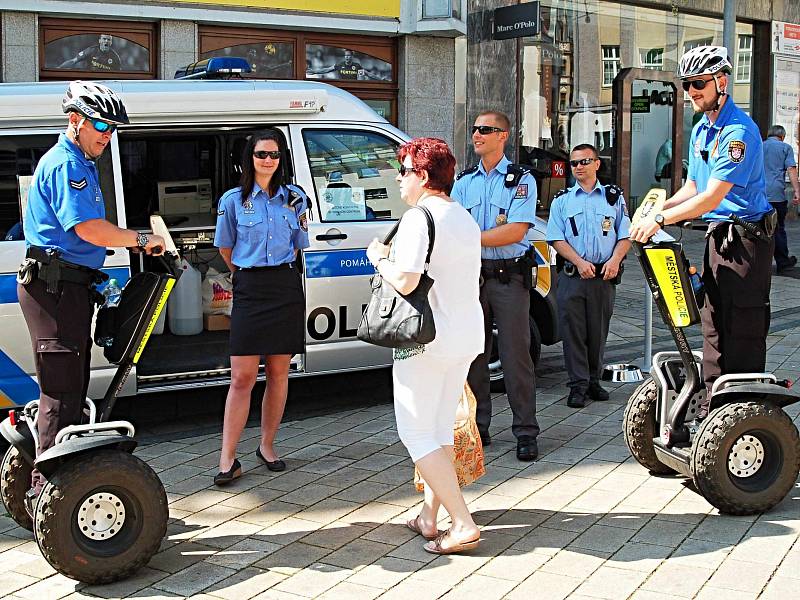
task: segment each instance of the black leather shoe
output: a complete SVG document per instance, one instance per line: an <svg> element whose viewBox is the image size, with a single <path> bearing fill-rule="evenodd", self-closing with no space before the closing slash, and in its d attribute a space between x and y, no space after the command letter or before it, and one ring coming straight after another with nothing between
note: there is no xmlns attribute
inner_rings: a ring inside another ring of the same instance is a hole
<svg viewBox="0 0 800 600"><path fill-rule="evenodd" d="M235 479L242 475L241 465L237 459L234 459L233 463L230 469L225 472L219 472L214 478L214 484L218 486L223 486L228 484Z"/></svg>
<svg viewBox="0 0 800 600"><path fill-rule="evenodd" d="M569 396L567 400L567 406L574 408L584 408L586 405L585 395L582 391L577 388L572 388L570 391Z"/></svg>
<svg viewBox="0 0 800 600"><path fill-rule="evenodd" d="M603 388L602 388L598 382L591 382L586 395L591 399L595 401L605 401L609 400L609 393Z"/></svg>
<svg viewBox="0 0 800 600"><path fill-rule="evenodd" d="M33 520L35 517L35 512L36 504L38 500L39 496L39 492L33 489L29 489L26 493L24 497L24 505L29 517Z"/></svg>
<svg viewBox="0 0 800 600"><path fill-rule="evenodd" d="M277 472L282 471L286 469L286 465L284 461L280 459L273 461L269 461L264 457L260 451L260 447L258 447L255 453L257 457L266 464L267 468L271 471Z"/></svg>
<svg viewBox="0 0 800 600"><path fill-rule="evenodd" d="M482 432L481 431L480 436L482 447L486 447L491 445L491 437L489 433L488 432L484 433Z"/></svg>
<svg viewBox="0 0 800 600"><path fill-rule="evenodd" d="M520 436L517 441L517 445L516 456L519 461L534 461L538 456L538 443L535 437L529 436Z"/></svg>

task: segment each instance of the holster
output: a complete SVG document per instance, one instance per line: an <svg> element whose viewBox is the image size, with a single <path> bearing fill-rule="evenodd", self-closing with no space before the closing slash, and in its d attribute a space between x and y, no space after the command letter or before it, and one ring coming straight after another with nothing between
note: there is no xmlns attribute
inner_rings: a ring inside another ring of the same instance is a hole
<svg viewBox="0 0 800 600"><path fill-rule="evenodd" d="M26 252L26 262L21 265L20 272L30 260L35 263L36 276L46 283L46 291L53 294L58 293L62 282L76 283L90 288L107 280L108 275L98 270L68 262L61 259L58 250L40 248L32 245ZM29 265L27 269L33 269Z"/></svg>
<svg viewBox="0 0 800 600"><path fill-rule="evenodd" d="M523 255L515 259L514 262L519 266L523 279L523 286L527 289L533 289L535 283L533 273L536 266L536 261L533 247L529 247Z"/></svg>

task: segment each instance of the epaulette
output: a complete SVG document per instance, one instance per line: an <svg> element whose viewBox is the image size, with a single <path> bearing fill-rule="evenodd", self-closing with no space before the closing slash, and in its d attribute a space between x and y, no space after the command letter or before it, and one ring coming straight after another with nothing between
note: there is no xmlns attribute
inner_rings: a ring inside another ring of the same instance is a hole
<svg viewBox="0 0 800 600"><path fill-rule="evenodd" d="M569 188L564 188L554 194L553 199L554 200L559 197L565 194L569 191Z"/></svg>
<svg viewBox="0 0 800 600"><path fill-rule="evenodd" d="M622 189L614 184L610 184L605 186L604 187L606 200L610 206L615 206L622 194Z"/></svg>
<svg viewBox="0 0 800 600"><path fill-rule="evenodd" d="M523 176L530 173L530 169L527 167L522 165L511 163L507 167L507 171L504 183L505 187L509 188L517 186Z"/></svg>
<svg viewBox="0 0 800 600"><path fill-rule="evenodd" d="M456 175L455 179L456 181L463 177L464 176L475 172L479 169L477 164L469 168L465 169Z"/></svg>
<svg viewBox="0 0 800 600"><path fill-rule="evenodd" d="M288 199L287 203L289 207L295 208L302 204L303 200L308 198L308 196L305 192L302 187L296 184L290 184L286 186L288 193ZM308 199L309 205L310 208L310 199Z"/></svg>

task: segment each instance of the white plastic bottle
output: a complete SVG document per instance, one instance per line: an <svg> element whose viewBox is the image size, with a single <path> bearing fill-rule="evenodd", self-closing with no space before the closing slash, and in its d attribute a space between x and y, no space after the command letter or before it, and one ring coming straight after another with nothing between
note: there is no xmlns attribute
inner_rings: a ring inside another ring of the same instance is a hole
<svg viewBox="0 0 800 600"><path fill-rule="evenodd" d="M185 258L181 260L182 273L171 294L168 303L168 320L170 331L175 335L195 335L203 331L201 281L201 275Z"/></svg>

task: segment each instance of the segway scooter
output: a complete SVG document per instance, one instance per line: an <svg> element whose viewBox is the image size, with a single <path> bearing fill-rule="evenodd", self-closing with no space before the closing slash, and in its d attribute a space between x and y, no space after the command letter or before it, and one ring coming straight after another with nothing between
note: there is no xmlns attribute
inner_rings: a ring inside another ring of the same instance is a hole
<svg viewBox="0 0 800 600"><path fill-rule="evenodd" d="M105 337L104 354L109 361L119 366L98 410L93 401L87 398L84 404L84 424L68 426L58 432L54 446L36 457L38 400L29 402L24 408L11 410L0 426L0 434L11 444L2 462L0 490L5 507L18 524L32 531L43 556L53 568L66 576L88 584L108 583L128 577L148 562L158 549L166 531L168 516L167 498L163 485L149 465L132 454L137 444L133 425L125 420L109 421L116 399L132 369L139 359L180 273L176 249L160 216L150 218L153 231L163 236L166 244L164 261L169 273L140 272L134 275L123 288L118 307L101 307L98 312L95 330L95 341ZM36 504L32 521L25 508L24 497L30 485L30 475L34 464L47 480Z"/></svg>
<svg viewBox="0 0 800 600"><path fill-rule="evenodd" d="M646 244L633 242L633 246L656 304L677 346L677 351L655 353L652 360L651 377L641 384L629 399L624 416L624 437L630 452L639 463L655 474L678 473L690 478L703 497L722 512L737 515L752 514L768 510L780 502L794 485L800 469L800 440L797 429L782 408L800 400L788 387L789 382L779 382L772 373L744 373L723 375L715 381L711 393L710 412L697 428L691 427L697 408L706 395L702 377L702 355L691 350L683 328L699 323L700 315L682 245L662 230ZM653 189L647 194L633 218L634 224L648 214L660 212L666 197L666 191ZM751 224L734 219L739 226L753 228Z"/></svg>

